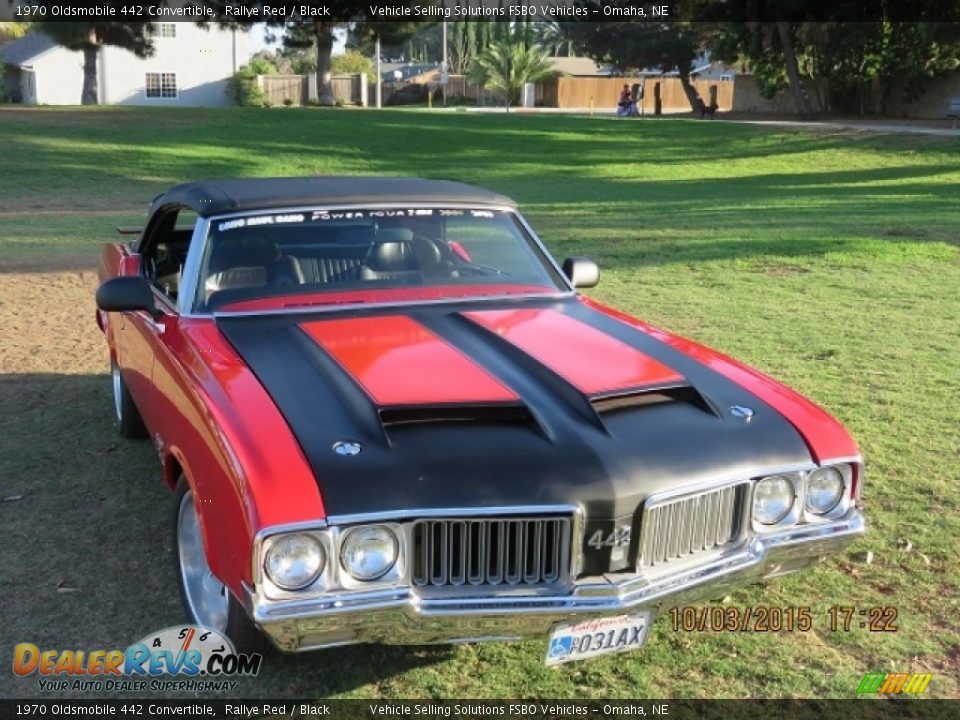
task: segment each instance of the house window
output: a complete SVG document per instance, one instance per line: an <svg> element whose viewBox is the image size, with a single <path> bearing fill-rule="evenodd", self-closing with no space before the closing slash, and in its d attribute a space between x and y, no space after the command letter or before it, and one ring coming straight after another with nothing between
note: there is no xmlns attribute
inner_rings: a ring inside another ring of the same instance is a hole
<svg viewBox="0 0 960 720"><path fill-rule="evenodd" d="M724 74L720 75L720 81L723 82L732 82L733 80L733 75L731 74Z"/></svg>
<svg viewBox="0 0 960 720"><path fill-rule="evenodd" d="M163 38L172 38L176 37L176 25L173 23L159 23L156 27L156 35Z"/></svg>
<svg viewBox="0 0 960 720"><path fill-rule="evenodd" d="M146 73L146 97L151 98L177 98L177 93L176 74L172 73Z"/></svg>

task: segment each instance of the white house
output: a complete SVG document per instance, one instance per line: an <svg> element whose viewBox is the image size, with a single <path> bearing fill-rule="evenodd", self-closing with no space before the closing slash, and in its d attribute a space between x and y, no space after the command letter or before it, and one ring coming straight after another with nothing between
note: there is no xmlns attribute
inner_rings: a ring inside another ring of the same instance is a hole
<svg viewBox="0 0 960 720"><path fill-rule="evenodd" d="M222 29L212 24L207 30L189 22L153 23L155 53L149 58L139 58L123 48L111 46L101 48L98 55L98 96L101 104L115 104L173 106L212 106L228 104L225 81L250 59L249 36L243 31ZM70 105L80 104L83 81L83 53L63 48L38 31L0 47L0 59L6 67L6 90L13 99L29 104Z"/></svg>

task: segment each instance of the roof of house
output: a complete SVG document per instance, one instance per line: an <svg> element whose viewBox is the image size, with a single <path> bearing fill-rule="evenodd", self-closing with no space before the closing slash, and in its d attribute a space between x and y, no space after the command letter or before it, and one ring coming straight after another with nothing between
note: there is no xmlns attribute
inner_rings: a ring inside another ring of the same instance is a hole
<svg viewBox="0 0 960 720"><path fill-rule="evenodd" d="M55 41L43 33L33 32L0 47L0 59L5 64L13 66L20 66L29 64L31 60L58 45Z"/></svg>
<svg viewBox="0 0 960 720"><path fill-rule="evenodd" d="M549 57L548 61L552 69L563 74L573 76L606 76L612 74L608 67L598 65L592 58L586 57L572 56L574 57Z"/></svg>
<svg viewBox="0 0 960 720"><path fill-rule="evenodd" d="M166 205L188 206L204 217L225 213L267 209L324 206L333 207L347 205L378 205L396 203L425 203L515 206L514 200L488 190L454 181L399 177L361 177L332 176L322 177L266 178L212 180L183 184L172 188L154 200L151 211Z"/></svg>

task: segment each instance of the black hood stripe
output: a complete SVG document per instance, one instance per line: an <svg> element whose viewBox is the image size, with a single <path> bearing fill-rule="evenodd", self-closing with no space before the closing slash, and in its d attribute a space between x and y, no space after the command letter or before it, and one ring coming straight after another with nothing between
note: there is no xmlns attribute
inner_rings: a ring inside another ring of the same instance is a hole
<svg viewBox="0 0 960 720"><path fill-rule="evenodd" d="M489 301L413 308L406 314L511 389L536 422L516 422L491 415L466 421L461 417L449 422L403 423L385 429L377 406L341 366L299 327L305 321L396 316L397 312L360 311L249 317L219 317L218 326L267 389L290 426L316 475L325 507L334 515L393 511L411 507L438 508L580 503L593 518L632 514L647 495L683 483L703 482L741 470L746 477L760 469L809 462L810 456L803 439L780 414L730 380L654 338L575 300L530 299L496 303L497 308L535 307L565 314L600 331L677 371L715 409L743 403L756 411L749 424L721 412L717 414L684 400L625 407L599 416L584 394L520 349L462 317L459 313L491 308ZM331 448L339 440L356 440L365 447L359 455L337 456ZM562 352L565 339L558 337L558 352Z"/></svg>

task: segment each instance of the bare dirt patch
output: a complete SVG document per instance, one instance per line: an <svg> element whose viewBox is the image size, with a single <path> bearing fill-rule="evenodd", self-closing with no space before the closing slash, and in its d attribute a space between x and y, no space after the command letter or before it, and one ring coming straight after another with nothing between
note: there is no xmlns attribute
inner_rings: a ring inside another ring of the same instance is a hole
<svg viewBox="0 0 960 720"><path fill-rule="evenodd" d="M82 271L5 273L0 284L0 323L4 328L4 339L0 346L0 374L47 373L78 374L103 373L106 367L105 344L95 323L92 298L97 284L96 273L91 270Z"/></svg>

